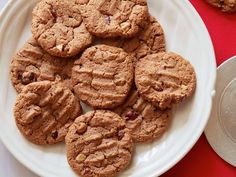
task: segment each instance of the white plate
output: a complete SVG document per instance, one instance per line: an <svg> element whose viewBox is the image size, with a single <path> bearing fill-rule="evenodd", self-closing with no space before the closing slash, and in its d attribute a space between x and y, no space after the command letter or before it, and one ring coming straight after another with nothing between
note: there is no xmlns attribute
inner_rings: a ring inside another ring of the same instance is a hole
<svg viewBox="0 0 236 177"><path fill-rule="evenodd" d="M202 21L199 16L191 5L189 1L185 0L149 0L149 7L151 14L158 18L164 29L167 43L167 49L178 53L182 55L191 62L195 69L197 76L197 88L194 96L176 108L170 129L160 140L151 144L141 145L137 146L135 155L131 166L120 175L122 176L144 177L160 175L176 164L192 147L201 135L208 120L212 103L212 97L214 94L214 86L216 74L216 66L214 53L211 41L208 33ZM30 169L41 176L54 177L76 176L69 167L67 163L63 144L54 146L43 147L34 145L25 140L20 134L15 125L12 110L16 97L16 93L10 82L9 75L9 64L12 56L24 43L30 36L30 25L32 8L36 2L35 0L19 0L10 2L3 12L0 18L0 91L1 98L0 101L0 136L3 142L12 154L21 162Z"/></svg>
<svg viewBox="0 0 236 177"><path fill-rule="evenodd" d="M217 74L216 93L210 118L205 130L205 134L209 143L210 143L212 147L218 155L230 164L236 167L236 121L235 117L236 113L236 101L235 103L236 97L236 55L220 65L217 70Z"/></svg>

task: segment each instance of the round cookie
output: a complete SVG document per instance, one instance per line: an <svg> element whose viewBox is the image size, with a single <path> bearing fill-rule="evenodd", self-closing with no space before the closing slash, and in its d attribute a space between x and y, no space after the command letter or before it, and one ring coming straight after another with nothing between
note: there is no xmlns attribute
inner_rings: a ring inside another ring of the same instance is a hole
<svg viewBox="0 0 236 177"><path fill-rule="evenodd" d="M171 52L167 53L163 52L161 53L148 55L138 61L135 70L135 83L137 87L138 91L144 99L163 109L171 107L172 104L181 102L184 99L192 95L195 90L196 86L196 78L195 74L194 69L190 63L179 55Z"/></svg>
<svg viewBox="0 0 236 177"><path fill-rule="evenodd" d="M52 55L62 57L69 57L74 56L81 52L85 48L92 43L92 36L87 30L82 20L81 15L79 11L79 6L72 1L64 0L42 0L37 4L33 10L33 16L31 29L34 37L43 49Z"/></svg>
<svg viewBox="0 0 236 177"><path fill-rule="evenodd" d="M103 38L112 37L119 37L117 36L126 37L131 37L135 35L139 30L141 25L147 20L148 14L148 9L146 0L98 0L86 0L82 1L80 0L76 0L80 6L80 10L83 17L84 22L89 32L95 35Z"/></svg>
<svg viewBox="0 0 236 177"><path fill-rule="evenodd" d="M133 87L127 99L123 105L113 110L117 113L126 121L126 126L130 131L134 142L143 142L152 141L160 137L167 129L170 123L171 111L170 109L162 110L148 102L142 99L135 87Z"/></svg>
<svg viewBox="0 0 236 177"><path fill-rule="evenodd" d="M68 88L58 83L47 81L42 81L40 82L32 83L24 87L23 91L18 95L16 101L14 109L14 113L16 124L21 133L30 141L36 144L42 145L49 144L54 144L63 141L68 131L69 127L73 122L76 117L80 115L82 111L80 105L79 101Z"/></svg>
<svg viewBox="0 0 236 177"><path fill-rule="evenodd" d="M103 177L111 177L115 176L129 165L132 159L133 145L132 139L129 130L125 128L125 123L120 116L110 111L104 110L95 110L87 113L77 118L70 128L68 133L66 137L66 144L67 158L70 165L73 170L79 175L85 177L92 177L96 176Z"/></svg>
<svg viewBox="0 0 236 177"><path fill-rule="evenodd" d="M206 0L208 3L220 9L224 12L235 12L236 10L236 0Z"/></svg>
<svg viewBox="0 0 236 177"><path fill-rule="evenodd" d="M144 57L149 54L161 52L165 52L165 39L164 32L160 24L154 17L150 16L149 19L146 23L140 30L136 37L129 39L121 38L117 38L101 39L101 43L114 46L123 48L126 52L132 55L135 63L141 58Z"/></svg>
<svg viewBox="0 0 236 177"><path fill-rule="evenodd" d="M133 78L133 68L132 59L123 49L105 45L96 45L85 50L80 59L75 61L74 66L72 69L72 82L74 90L80 99L89 105L95 108L112 108L119 105L123 103L123 102L127 96L132 84Z"/></svg>
<svg viewBox="0 0 236 177"><path fill-rule="evenodd" d="M71 88L71 70L75 59L63 59L51 56L42 49L33 38L30 38L19 52L13 57L10 68L11 81L18 93L22 91L23 87L33 82L42 81L46 80L53 81L57 80L62 82L66 84L67 86Z"/></svg>

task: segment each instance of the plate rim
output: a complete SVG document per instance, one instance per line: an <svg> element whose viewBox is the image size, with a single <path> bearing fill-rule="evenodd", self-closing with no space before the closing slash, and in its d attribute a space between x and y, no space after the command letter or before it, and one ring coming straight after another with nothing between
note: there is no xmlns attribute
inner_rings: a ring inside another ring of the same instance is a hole
<svg viewBox="0 0 236 177"><path fill-rule="evenodd" d="M209 93L208 98L206 98L208 104L204 111L203 115L205 118L201 121L202 127L191 140L184 146L182 151L175 156L175 159L168 163L163 166L162 170L159 170L158 176L164 173L178 163L192 148L200 137L204 130L210 117L210 115L213 103L213 99L215 94L216 72L216 65L215 54L213 44L209 33L202 19L196 10L193 6L188 0L182 1L181 2L177 0L172 2L178 4L183 3L186 9L188 9L188 12L191 11L191 16L195 18L200 26L199 28L201 28L202 32L206 38L203 39L206 44L211 51L212 58L209 58L211 64L210 67L210 73L211 73L209 81ZM38 175L50 177L48 176L52 176L52 174L47 172L43 172L38 168L31 166L30 162L29 162L13 148L11 146L3 137L3 136L0 132L0 139L4 145L8 150L19 162ZM8 11L13 5L15 0L8 0L7 4L5 6L0 13L0 19L2 22ZM158 169L151 173L150 176L156 176L157 174ZM5 115L3 113L0 108L0 111L1 115ZM0 26L3 26L3 22L1 25ZM1 64L1 60L0 58L0 62Z"/></svg>

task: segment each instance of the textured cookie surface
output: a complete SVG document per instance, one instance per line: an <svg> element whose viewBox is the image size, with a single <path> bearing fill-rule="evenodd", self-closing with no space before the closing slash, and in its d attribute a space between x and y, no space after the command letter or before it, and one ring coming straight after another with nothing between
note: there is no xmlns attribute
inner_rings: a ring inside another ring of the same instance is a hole
<svg viewBox="0 0 236 177"><path fill-rule="evenodd" d="M236 10L236 0L206 0L208 3L216 7L221 9L222 11L227 12L235 12Z"/></svg>
<svg viewBox="0 0 236 177"><path fill-rule="evenodd" d="M148 16L148 11L147 4L146 0L92 0L88 0L80 1L82 0L77 0L78 4L80 4L80 8L82 16L83 16L84 22L88 30L95 35L103 38L120 36L129 37L134 36L139 30L143 22L145 22Z"/></svg>
<svg viewBox="0 0 236 177"><path fill-rule="evenodd" d="M63 82L69 87L71 87L71 71L74 61L73 59L65 59L54 57L44 51L37 43L33 38L30 38L19 52L12 59L10 71L12 84L18 92L22 91L23 87L33 82L42 81L46 80L53 81L57 80Z"/></svg>
<svg viewBox="0 0 236 177"><path fill-rule="evenodd" d="M133 76L133 69L132 58L122 49L114 47L103 45L97 45L87 49L82 55L79 60L76 61L72 70L72 81L74 88L75 93L79 96L80 99L95 108L111 108L120 105L124 101L127 96L132 84Z"/></svg>
<svg viewBox="0 0 236 177"><path fill-rule="evenodd" d="M146 56L148 54L156 53L165 51L165 41L164 32L161 26L157 20L153 17L150 16L145 25L141 28L136 37L130 39L120 38L115 38L101 39L101 43L114 46L123 48L126 52L132 55L135 63L141 58Z"/></svg>
<svg viewBox="0 0 236 177"><path fill-rule="evenodd" d="M133 145L131 136L128 129L125 128L125 124L120 116L110 111L100 110L89 112L77 118L70 128L68 133L66 137L66 142L67 158L70 165L75 172L80 175L84 177L92 177L96 176L103 177L111 177L115 176L129 165L132 157Z"/></svg>
<svg viewBox="0 0 236 177"><path fill-rule="evenodd" d="M115 109L114 112L118 113L126 122L126 126L130 131L134 142L141 142L152 141L160 137L167 129L169 125L170 121L171 111L168 109L163 111L158 108L150 103L142 99L139 94L135 87L133 87L127 99L123 105Z"/></svg>
<svg viewBox="0 0 236 177"><path fill-rule="evenodd" d="M186 60L181 57L181 56L171 52L167 53L164 52L162 53L148 55L137 62L135 70L135 82L138 90L141 95L144 99L149 101L159 107L163 109L170 107L172 103L178 103L183 100L183 99L192 95L195 89L196 85L196 78L194 70L191 64Z"/></svg>
<svg viewBox="0 0 236 177"><path fill-rule="evenodd" d="M63 141L68 131L69 127L73 122L75 118L81 114L81 109L79 101L67 87L64 87L60 84L48 81L42 81L29 84L23 90L17 97L14 109L14 114L17 126L22 134L30 141L36 144L54 144Z"/></svg>
<svg viewBox="0 0 236 177"><path fill-rule="evenodd" d="M52 55L56 56L65 57L69 57L74 56L80 52L92 42L92 37L90 33L89 33L84 25L79 9L78 5L75 4L74 1L62 0L41 0L36 6L33 10L33 14L32 25L31 29L34 37L38 42L42 48Z"/></svg>

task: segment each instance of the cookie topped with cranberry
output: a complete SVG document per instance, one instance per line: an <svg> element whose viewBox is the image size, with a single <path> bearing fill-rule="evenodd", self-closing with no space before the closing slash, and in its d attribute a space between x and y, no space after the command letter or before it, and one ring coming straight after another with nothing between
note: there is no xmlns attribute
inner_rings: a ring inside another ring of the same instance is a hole
<svg viewBox="0 0 236 177"><path fill-rule="evenodd" d="M88 31L93 34L100 37L104 38L111 37L131 37L137 34L141 27L148 17L148 9L146 0L88 0L80 1L82 0L75 0L79 3L81 13L83 17L84 22Z"/></svg>
<svg viewBox="0 0 236 177"><path fill-rule="evenodd" d="M24 87L21 93L17 97L16 102L14 108L14 115L17 126L23 136L27 139L33 143L41 145L50 144L55 144L64 140L70 126L73 122L75 118L82 114L82 110L79 101L74 95L71 90L59 83L47 81L43 81L32 83Z"/></svg>
<svg viewBox="0 0 236 177"><path fill-rule="evenodd" d="M133 143L132 138L129 131L125 126L125 121L118 115L113 112L105 110L95 110L87 113L78 117L75 121L70 128L68 133L66 137L66 144L67 158L70 165L73 170L79 175L83 177L93 177L97 176L102 177L113 177L126 168L130 163L132 159L133 149Z"/></svg>

